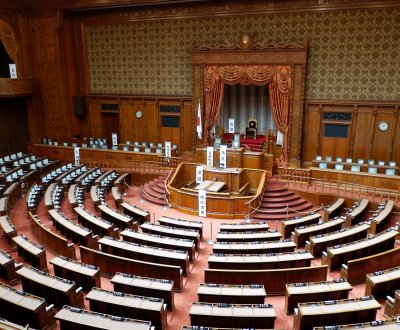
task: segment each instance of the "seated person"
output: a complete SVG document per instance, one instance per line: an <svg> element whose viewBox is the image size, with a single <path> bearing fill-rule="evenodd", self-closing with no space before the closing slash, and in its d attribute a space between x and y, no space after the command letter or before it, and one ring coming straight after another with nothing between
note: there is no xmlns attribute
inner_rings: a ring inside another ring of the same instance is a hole
<svg viewBox="0 0 400 330"><path fill-rule="evenodd" d="M254 119L249 119L248 124L248 126L245 131L245 138L248 139L252 139L250 138L256 139L257 135L257 121Z"/></svg>

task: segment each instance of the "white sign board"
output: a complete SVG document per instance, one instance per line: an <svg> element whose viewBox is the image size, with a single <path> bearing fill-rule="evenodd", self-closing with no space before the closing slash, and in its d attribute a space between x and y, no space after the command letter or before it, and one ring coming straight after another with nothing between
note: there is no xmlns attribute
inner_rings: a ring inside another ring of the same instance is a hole
<svg viewBox="0 0 400 330"><path fill-rule="evenodd" d="M17 75L16 64L9 64L10 76L10 78L17 78Z"/></svg>
<svg viewBox="0 0 400 330"><path fill-rule="evenodd" d="M196 166L196 183L202 183L203 181L203 166Z"/></svg>
<svg viewBox="0 0 400 330"><path fill-rule="evenodd" d="M214 148L211 146L207 146L206 152L207 160L207 166L213 167L213 156Z"/></svg>
<svg viewBox="0 0 400 330"><path fill-rule="evenodd" d="M165 144L165 155L167 158L171 158L171 143L170 141L166 141Z"/></svg>
<svg viewBox="0 0 400 330"><path fill-rule="evenodd" d="M227 152L227 145L221 145L220 148L220 167L222 168L226 168Z"/></svg>
<svg viewBox="0 0 400 330"><path fill-rule="evenodd" d="M198 195L198 205L199 213L198 213L200 217L206 217L206 190L199 190Z"/></svg>
<svg viewBox="0 0 400 330"><path fill-rule="evenodd" d="M79 147L75 147L74 149L74 153L75 165L80 165L80 149Z"/></svg>
<svg viewBox="0 0 400 330"><path fill-rule="evenodd" d="M115 146L118 144L117 133L112 133L112 145Z"/></svg>
<svg viewBox="0 0 400 330"><path fill-rule="evenodd" d="M228 121L228 133L234 133L235 131L235 119L233 118L229 118Z"/></svg>

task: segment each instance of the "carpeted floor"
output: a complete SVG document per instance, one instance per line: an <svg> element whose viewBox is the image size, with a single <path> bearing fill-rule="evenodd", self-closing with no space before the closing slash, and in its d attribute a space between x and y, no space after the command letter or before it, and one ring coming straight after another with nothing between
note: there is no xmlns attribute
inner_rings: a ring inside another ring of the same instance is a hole
<svg viewBox="0 0 400 330"><path fill-rule="evenodd" d="M221 223L226 222L240 222L244 219L230 220L226 220L207 218L202 218L181 213L172 209L166 209L162 206L152 204L141 199L138 187L129 187L127 196L123 196L125 200L149 211L153 222L161 216L166 215L191 220L201 220L204 222L203 235L204 236L200 246L200 250L193 264L191 264L191 271L189 275L184 278L184 287L181 293L175 293L175 310L168 313L168 326L166 330L174 330L181 329L182 325L190 325L189 310L191 303L197 300L197 289L200 283L204 282L204 270L207 266L208 255L212 252L212 246L208 244L208 240L214 239ZM37 242L36 238L32 233L30 229L25 200L22 197L11 213L11 221L16 227L19 234L24 234L32 240ZM267 296L266 303L272 304L276 310L277 318L275 324L275 329L291 329L293 324L293 315L287 316L284 311L284 296ZM12 248L8 243L3 233L1 233L0 240L0 248L11 254L17 263L23 261ZM51 230L55 230L48 216L42 200L38 212L39 217ZM364 294L365 284L355 285L349 296L351 298L363 296ZM63 198L62 209L64 213L74 219L76 218L72 211L67 198ZM102 277L101 284L102 289L113 289L109 279ZM94 211L94 205L87 194L85 205L89 210ZM334 279L340 277L340 272L336 271L329 274L328 279ZM280 224L272 220L269 226L273 229L279 229ZM393 216L389 221L394 224L399 220L399 216ZM383 308L378 312L377 319L383 319ZM312 265L320 265L320 258L313 260ZM47 250L47 259L48 261L54 256ZM49 264L48 268L50 273L53 273L53 267ZM15 287L21 290L21 284L16 284ZM109 195L107 199L112 201L112 197ZM384 305L383 299L380 304ZM88 310L88 305L86 301L86 307Z"/></svg>

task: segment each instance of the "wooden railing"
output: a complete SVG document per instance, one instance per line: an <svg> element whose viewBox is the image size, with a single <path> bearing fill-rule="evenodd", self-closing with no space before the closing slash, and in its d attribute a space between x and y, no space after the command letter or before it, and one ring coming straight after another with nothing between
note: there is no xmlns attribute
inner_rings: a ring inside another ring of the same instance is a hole
<svg viewBox="0 0 400 330"><path fill-rule="evenodd" d="M160 157L161 161L157 162L147 161L122 161L117 162L113 161L105 161L99 160L87 161L83 162L90 168L99 167L105 169L116 169L122 172L138 172L145 173L164 174L168 174L171 170L175 169L180 162L182 158L174 157L168 159L165 157Z"/></svg>
<svg viewBox="0 0 400 330"><path fill-rule="evenodd" d="M358 199L365 198L371 201L393 200L396 205L400 205L400 192L393 190L386 189L378 187L372 187L359 184L327 179L313 178L311 175L311 171L307 169L295 168L279 168L279 179L286 182L288 188L302 190L328 192L331 194L338 196L346 196L350 198L356 198Z"/></svg>

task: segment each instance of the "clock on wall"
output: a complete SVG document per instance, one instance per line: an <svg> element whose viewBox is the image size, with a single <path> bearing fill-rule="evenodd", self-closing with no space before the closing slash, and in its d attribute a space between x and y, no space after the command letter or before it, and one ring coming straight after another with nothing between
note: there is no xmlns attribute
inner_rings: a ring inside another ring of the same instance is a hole
<svg viewBox="0 0 400 330"><path fill-rule="evenodd" d="M142 116L142 112L141 111L137 111L136 113L136 117L139 118L143 117Z"/></svg>
<svg viewBox="0 0 400 330"><path fill-rule="evenodd" d="M388 130L389 126L389 125L386 121L382 121L380 122L379 122L378 126L379 130L383 132Z"/></svg>

